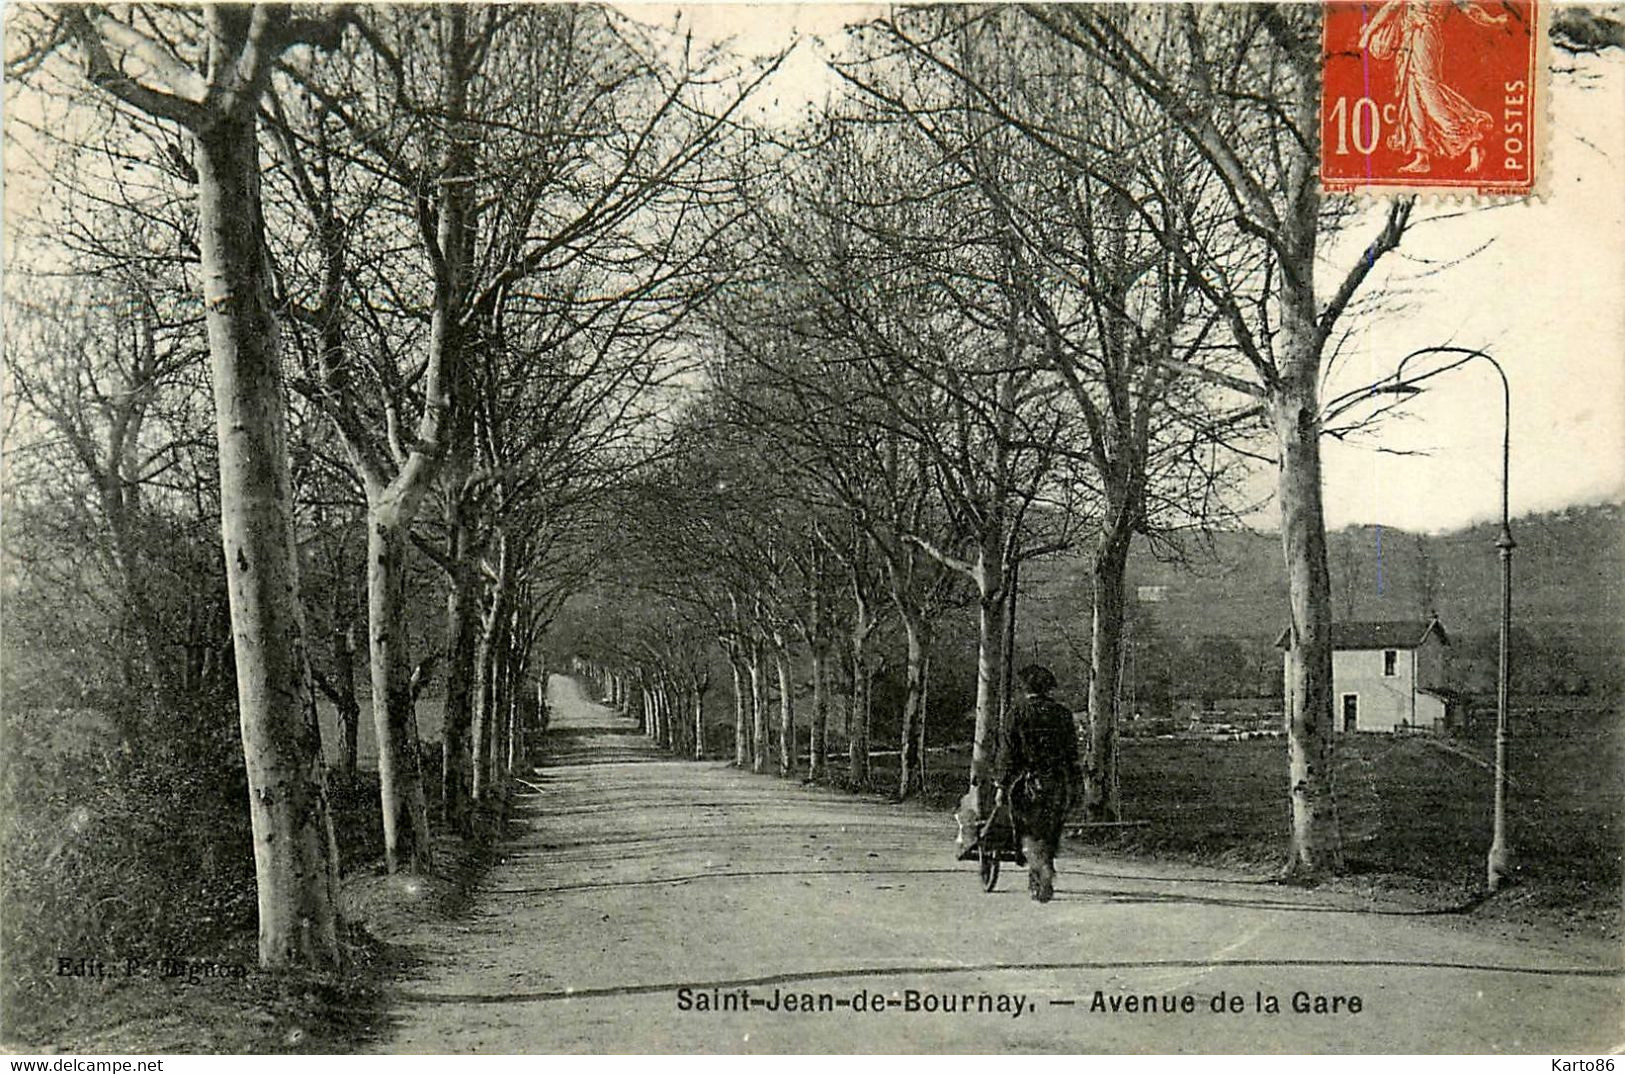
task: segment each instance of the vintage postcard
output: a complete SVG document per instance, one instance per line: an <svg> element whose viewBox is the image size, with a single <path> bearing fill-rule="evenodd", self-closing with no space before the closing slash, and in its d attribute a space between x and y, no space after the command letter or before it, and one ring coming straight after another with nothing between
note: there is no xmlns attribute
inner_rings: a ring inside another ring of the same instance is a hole
<svg viewBox="0 0 1625 1074"><path fill-rule="evenodd" d="M69 1070L163 1070L161 1056L289 1054L1522 1054L1570 1073L1608 1070L1625 1040L1625 9L1529 0L1380 0L1322 4L24 4L5 7L4 367L0 390L0 1045Z"/></svg>

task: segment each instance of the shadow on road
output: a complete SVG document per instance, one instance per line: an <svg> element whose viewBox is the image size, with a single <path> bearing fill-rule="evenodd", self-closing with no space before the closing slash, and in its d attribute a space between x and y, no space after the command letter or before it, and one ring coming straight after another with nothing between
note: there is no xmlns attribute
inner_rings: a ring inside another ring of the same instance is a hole
<svg viewBox="0 0 1625 1074"><path fill-rule="evenodd" d="M868 876L966 874L965 867L944 867L938 868L861 868L735 870L721 869L663 877L612 881L571 883L527 888L493 888L488 891L495 895L543 894L585 890L689 884L697 881L781 877L828 876Z"/></svg>
<svg viewBox="0 0 1625 1074"><path fill-rule="evenodd" d="M548 731L541 761L542 768L670 761L669 757L661 754L638 730L635 725L619 727L587 727Z"/></svg>
<svg viewBox="0 0 1625 1074"><path fill-rule="evenodd" d="M1285 887L1255 873L1103 860L1083 848L1063 861L1056 901L1041 907L1028 901L1023 875L984 895L974 865L955 862L950 818L740 771L720 763L696 763L665 757L626 720L588 697L579 682L559 678L549 688L555 717L535 771L522 776L515 825L468 919L423 935L422 963L397 990L388 1047L403 1051L516 1053L525 1051L794 1052L1224 1051L1531 1051L1594 1051L1611 1043L1625 977L1615 952L1530 947L1442 924L1472 906L1422 909L1368 901L1358 893ZM906 990L1021 995L1025 1011L1088 1007L1096 990L1122 995L1307 988L1367 996L1374 1015L1362 1021L1293 1022L1267 1018L1173 1021L987 1017L924 1022L909 1018L803 1017L806 1007L769 1008L773 991L835 992L847 987L886 993L890 1010ZM757 989L746 1007L684 1007L678 990L726 995Z"/></svg>
<svg viewBox="0 0 1625 1074"><path fill-rule="evenodd" d="M1231 898L1190 894L1100 889L1078 892L1056 892L1055 901L1097 902L1177 905L1181 904L1242 908L1254 910L1301 913L1349 914L1403 917L1433 917L1466 914L1483 902L1482 898L1475 898L1460 905L1440 908L1396 909L1367 906L1347 906L1263 899Z"/></svg>

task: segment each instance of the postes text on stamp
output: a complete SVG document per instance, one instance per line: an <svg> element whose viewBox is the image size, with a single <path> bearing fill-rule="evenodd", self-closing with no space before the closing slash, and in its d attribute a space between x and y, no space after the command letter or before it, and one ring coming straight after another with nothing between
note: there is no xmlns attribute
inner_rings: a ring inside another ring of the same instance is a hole
<svg viewBox="0 0 1625 1074"><path fill-rule="evenodd" d="M1535 192L1539 162L1537 126L1543 118L1538 102L1540 37L1538 0L1378 0L1327 3L1325 7L1320 179L1326 191L1396 191L1523 196Z"/></svg>

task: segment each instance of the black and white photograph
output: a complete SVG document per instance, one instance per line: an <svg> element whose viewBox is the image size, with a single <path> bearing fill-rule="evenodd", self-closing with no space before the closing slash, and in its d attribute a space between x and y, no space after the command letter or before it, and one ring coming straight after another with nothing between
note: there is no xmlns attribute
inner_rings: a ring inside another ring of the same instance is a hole
<svg viewBox="0 0 1625 1074"><path fill-rule="evenodd" d="M1517 0L1338 0L1328 3L7 3L4 7L3 366L0 370L0 1049L18 1056L706 1054L1525 1055L1564 1071L1608 1070L1625 1043L1625 5Z"/></svg>

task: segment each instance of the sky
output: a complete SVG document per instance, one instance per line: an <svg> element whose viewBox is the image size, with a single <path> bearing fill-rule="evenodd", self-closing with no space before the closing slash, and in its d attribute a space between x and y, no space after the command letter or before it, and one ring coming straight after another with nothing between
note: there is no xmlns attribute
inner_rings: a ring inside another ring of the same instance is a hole
<svg viewBox="0 0 1625 1074"><path fill-rule="evenodd" d="M1410 293L1400 304L1366 310L1351 336L1343 366L1328 385L1328 395L1379 379L1413 349L1444 344L1484 349L1503 365L1511 392L1510 510L1515 514L1618 498L1625 494L1625 58L1584 62L1581 74L1555 74L1551 80L1546 198L1457 215L1415 227L1388 268L1390 281ZM1431 382L1432 389L1412 401L1409 418L1389 423L1373 441L1357 446L1328 441L1324 454L1328 524L1379 523L1434 532L1499 515L1502 388L1493 368L1476 360ZM1323 276L1333 280L1374 226L1368 222L1328 252ZM1416 210L1439 218L1468 206L1435 203ZM1427 451L1425 456L1400 456L1374 451L1377 446L1394 451ZM1429 263L1462 260L1436 273Z"/></svg>
<svg viewBox="0 0 1625 1074"><path fill-rule="evenodd" d="M1512 394L1510 498L1513 515L1625 497L1625 58L1562 60L1577 70L1550 77L1545 199L1489 207L1473 202L1429 200L1419 204L1403 246L1380 265L1365 294L1383 296L1346 320L1341 359L1325 387L1326 397L1382 378L1412 349L1446 344L1484 349L1502 363ZM1325 493L1328 526L1374 524L1435 533L1499 515L1501 388L1490 365L1476 361L1430 382L1435 387L1412 400L1405 414L1357 443L1324 441ZM835 86L823 63L839 47L843 26L883 10L873 5L717 3L682 6L621 4L618 8L637 19L667 24L679 17L705 43L729 39L742 56L762 55L795 45L783 68L759 95L758 115L792 117ZM1323 248L1319 273L1323 289L1334 285L1380 223L1380 203ZM1267 496L1275 475L1265 466L1255 479L1255 491ZM1273 506L1250 520L1266 529L1276 522Z"/></svg>
<svg viewBox="0 0 1625 1074"><path fill-rule="evenodd" d="M1481 348L1496 356L1507 372L1512 396L1510 501L1514 515L1625 497L1625 55L1563 61L1576 69L1550 77L1545 198L1493 207L1437 200L1419 204L1403 246L1380 263L1365 294L1388 296L1346 316L1342 359L1325 387L1327 396L1379 379L1415 348L1444 344ZM1434 388L1410 402L1408 415L1358 443L1324 442L1327 525L1373 524L1432 532L1454 529L1498 514L1500 477L1500 386L1492 368L1475 362L1431 382ZM881 14L882 4L617 4L620 11L650 24L689 28L701 46L727 41L744 58L792 50L778 72L758 91L751 111L761 119L786 124L838 88L824 61L839 50L845 25ZM1334 285L1377 227L1382 207L1378 203L1321 251L1320 279L1323 292ZM32 199L14 185L5 201L8 217ZM1253 491L1264 499L1274 480L1265 466L1255 476ZM1275 525L1273 506L1249 520L1264 529Z"/></svg>

